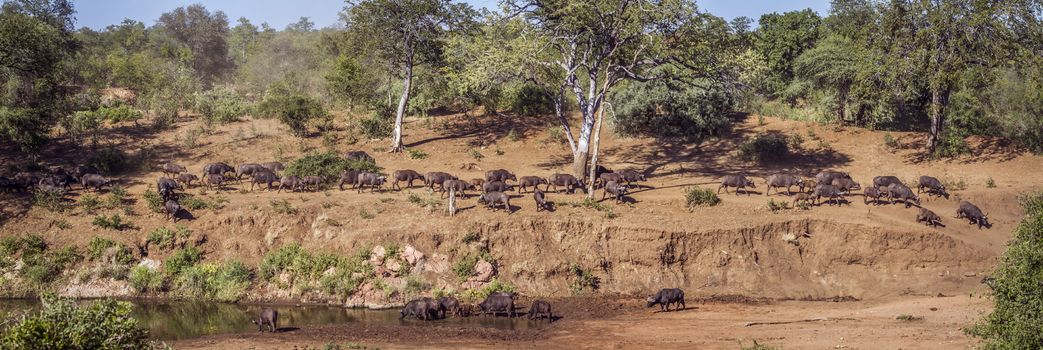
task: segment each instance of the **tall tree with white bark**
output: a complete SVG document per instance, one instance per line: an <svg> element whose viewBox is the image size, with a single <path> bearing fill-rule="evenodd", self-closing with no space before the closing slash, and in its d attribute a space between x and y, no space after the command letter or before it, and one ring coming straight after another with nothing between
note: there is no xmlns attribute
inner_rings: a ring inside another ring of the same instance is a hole
<svg viewBox="0 0 1043 350"><path fill-rule="evenodd" d="M359 45L361 50L371 50L397 72L402 80L402 89L397 108L390 152L400 152L404 150L403 137L403 121L407 110L414 81L414 69L419 65L436 63L441 60L444 41L449 32L467 29L477 14L469 5L445 0L365 0L357 2L350 1L341 16L351 40Z"/></svg>

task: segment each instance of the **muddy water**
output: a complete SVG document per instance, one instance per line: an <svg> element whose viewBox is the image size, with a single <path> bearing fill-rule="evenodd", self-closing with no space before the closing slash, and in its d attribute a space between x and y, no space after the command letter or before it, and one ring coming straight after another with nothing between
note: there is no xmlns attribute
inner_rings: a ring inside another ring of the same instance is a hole
<svg viewBox="0 0 1043 350"><path fill-rule="evenodd" d="M354 322L391 324L415 327L428 327L440 325L450 325L472 327L487 327L501 329L519 329L540 328L544 323L530 321L524 318L486 317L452 318L443 320L425 321L412 319L400 320L398 310L380 310L352 309L324 306L287 306L253 305L200 302L130 300L135 306L132 315L142 327L148 329L153 339L162 340L188 339L212 334L254 332L259 329L251 321L263 307L270 307L279 311L278 325L281 331L288 331L308 326ZM0 316L5 318L38 308L40 304L36 300L0 299Z"/></svg>

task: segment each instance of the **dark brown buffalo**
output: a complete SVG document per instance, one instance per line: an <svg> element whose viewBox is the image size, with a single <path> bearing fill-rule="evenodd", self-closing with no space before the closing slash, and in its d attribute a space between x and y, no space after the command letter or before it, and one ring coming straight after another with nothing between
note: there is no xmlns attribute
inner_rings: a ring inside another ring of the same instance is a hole
<svg viewBox="0 0 1043 350"><path fill-rule="evenodd" d="M979 229L983 227L990 228L993 226L988 221L988 216L982 212L980 208L973 204L967 201L961 201L956 212L956 218L967 218L971 224L977 224Z"/></svg>
<svg viewBox="0 0 1043 350"><path fill-rule="evenodd" d="M625 182L627 186L632 186L634 182L646 182L647 180L646 176L641 172L631 169L628 169L617 172L622 175Z"/></svg>
<svg viewBox="0 0 1043 350"><path fill-rule="evenodd" d="M661 311L669 311L671 303L675 305L675 311L686 309L683 290L676 288L664 288L651 297L646 300L646 307L651 307L659 304Z"/></svg>
<svg viewBox="0 0 1043 350"><path fill-rule="evenodd" d="M418 172L411 170L397 170L392 173L392 178L394 181L392 184L392 189L396 189L401 190L401 187L399 186L399 182L407 182L407 188L411 188L413 186L413 182L417 180L424 181L424 176Z"/></svg>
<svg viewBox="0 0 1043 350"><path fill-rule="evenodd" d="M745 188L756 188L754 182L750 180L744 176L740 175L728 175L722 178L721 183L716 193L720 193L721 189L724 189L725 193L728 193L727 190L730 187L736 187L735 194L738 195L741 188L747 195L750 195L750 191Z"/></svg>
<svg viewBox="0 0 1043 350"><path fill-rule="evenodd" d="M509 214L511 211L509 200L509 196L502 192L489 192L481 195L478 199L478 204L485 204L487 208L494 209L501 205Z"/></svg>
<svg viewBox="0 0 1043 350"><path fill-rule="evenodd" d="M207 164L203 167L202 178L206 180L206 176L212 174L223 175L229 173L234 173L235 169L229 165L221 162Z"/></svg>
<svg viewBox="0 0 1043 350"><path fill-rule="evenodd" d="M440 305L441 318L446 318L446 313L453 316L463 316L461 311L460 302L456 298L449 296L439 297L438 301Z"/></svg>
<svg viewBox="0 0 1043 350"><path fill-rule="evenodd" d="M530 320L541 319L545 318L550 321L553 321L553 316L550 303L542 300L535 300L532 304L527 314L527 316Z"/></svg>
<svg viewBox="0 0 1043 350"><path fill-rule="evenodd" d="M900 179L895 176L877 176L873 178L873 186L884 189L888 188L891 184L897 184L902 186L907 187Z"/></svg>
<svg viewBox="0 0 1043 350"><path fill-rule="evenodd" d="M538 185L543 184L547 184L547 180L541 177L535 176L522 176L519 180L517 189L519 193L524 193L527 187L531 187L534 189L538 190Z"/></svg>
<svg viewBox="0 0 1043 350"><path fill-rule="evenodd" d="M773 188L775 188L778 195L779 191L778 188L786 188L786 195L792 195L791 187L796 186L800 187L803 193L804 180L801 177L789 174L777 174L769 176L766 180L766 188L765 195L768 195Z"/></svg>
<svg viewBox="0 0 1043 350"><path fill-rule="evenodd" d="M365 161L375 163L375 159L367 153L363 151L357 151L350 151L345 154L345 159L355 161Z"/></svg>
<svg viewBox="0 0 1043 350"><path fill-rule="evenodd" d="M90 165L81 165L76 167L75 176L78 179L82 179L83 176L89 174L101 174L100 170L94 166Z"/></svg>
<svg viewBox="0 0 1043 350"><path fill-rule="evenodd" d="M920 211L916 218L916 222L922 222L926 225L936 227L941 225L941 218L937 214L932 211L925 208L920 208Z"/></svg>
<svg viewBox="0 0 1043 350"><path fill-rule="evenodd" d="M839 189L843 193L848 194L852 191L861 189L860 184L851 179L847 178L838 178L833 180L831 184Z"/></svg>
<svg viewBox="0 0 1043 350"><path fill-rule="evenodd" d="M386 180L386 176L381 175L376 173L371 173L366 172L358 174L356 186L357 186L357 193L362 193L366 186L369 186L372 194L376 189L381 188Z"/></svg>
<svg viewBox="0 0 1043 350"><path fill-rule="evenodd" d="M506 182L509 180L517 181L517 177L512 173L507 170L503 169L497 169L493 170L487 171L485 175L485 179L489 182L497 181Z"/></svg>
<svg viewBox="0 0 1043 350"><path fill-rule="evenodd" d="M183 209L176 200L170 200L166 200L164 204L164 213L176 223L178 219L178 213Z"/></svg>
<svg viewBox="0 0 1043 350"><path fill-rule="evenodd" d="M627 185L623 185L613 181L607 183L604 187L602 200L604 200L608 194L612 194L614 199L616 203L624 202L624 199L628 191Z"/></svg>
<svg viewBox="0 0 1043 350"><path fill-rule="evenodd" d="M352 188L356 187L358 176L361 172L356 170L352 170L348 169L341 172L339 179L338 187L342 192L344 189L344 185L347 184L352 185Z"/></svg>
<svg viewBox="0 0 1043 350"><path fill-rule="evenodd" d="M604 186L606 183L610 182L623 183L625 180L623 175L619 173L610 172L608 173L604 173L600 174L597 180L595 185L600 188Z"/></svg>
<svg viewBox="0 0 1043 350"><path fill-rule="evenodd" d="M85 191L92 187L96 191L100 191L103 186L107 186L111 184L111 180L105 178L100 175L94 174L86 174L81 179L81 183Z"/></svg>
<svg viewBox="0 0 1043 350"><path fill-rule="evenodd" d="M253 163L239 164L236 169L236 180L241 183L242 179L244 175L252 177L255 173L263 171L271 171L266 168L260 164Z"/></svg>
<svg viewBox="0 0 1043 350"><path fill-rule="evenodd" d="M313 191L317 191L321 190L322 185L324 181L321 176L305 176L301 178L301 184L304 190L308 190L309 188Z"/></svg>
<svg viewBox="0 0 1043 350"><path fill-rule="evenodd" d="M289 191L293 192L299 190L303 188L303 184L301 178L297 176L288 176L281 179L277 192L281 192L285 188L289 189Z"/></svg>
<svg viewBox="0 0 1043 350"><path fill-rule="evenodd" d="M261 163L261 166L277 174L281 171L285 169L285 165L283 163L279 162L264 162L266 163Z"/></svg>
<svg viewBox="0 0 1043 350"><path fill-rule="evenodd" d="M879 205L881 197L884 195L878 187L873 186L865 188L863 192L864 196L864 204L869 204L870 199L872 199L874 205Z"/></svg>
<svg viewBox="0 0 1043 350"><path fill-rule="evenodd" d="M474 178L470 180L470 183L476 188L480 188L486 183L486 179Z"/></svg>
<svg viewBox="0 0 1043 350"><path fill-rule="evenodd" d="M458 180L458 178L450 174L442 172L430 172L425 174L424 179L425 185L434 190L434 185L438 184L441 190L445 190L444 186L444 182L448 180Z"/></svg>
<svg viewBox="0 0 1043 350"><path fill-rule="evenodd" d="M508 192L512 186L501 181L489 181L483 185L482 189L484 193L495 192Z"/></svg>
<svg viewBox="0 0 1043 350"><path fill-rule="evenodd" d="M501 313L506 313L508 317L516 317L514 299L510 297L498 294L491 294L484 300L478 306L483 315L486 314L492 314L493 316L497 316Z"/></svg>
<svg viewBox="0 0 1043 350"><path fill-rule="evenodd" d="M947 199L949 198L949 194L946 190L946 186L938 179L930 176L920 176L917 193L918 194L925 190L930 195L935 195L944 197Z"/></svg>
<svg viewBox="0 0 1043 350"><path fill-rule="evenodd" d="M547 178L548 185L547 186L547 191L551 191L552 187L556 193L558 187L564 187L566 193L573 193L578 188L586 191L583 182L570 174L566 174L556 173Z"/></svg>
<svg viewBox="0 0 1043 350"><path fill-rule="evenodd" d="M824 184L828 185L832 183L834 179L840 178L844 178L851 179L851 177L848 173L830 170L825 170L818 173L815 177L815 182L818 184Z"/></svg>
<svg viewBox="0 0 1043 350"><path fill-rule="evenodd" d="M812 205L818 205L818 201L823 198L827 198L826 202L830 203L831 206L834 203L841 206L842 195L841 191L836 187L832 185L823 185L821 184L817 186L812 194L813 201Z"/></svg>
<svg viewBox="0 0 1043 350"><path fill-rule="evenodd" d="M271 332L273 333L278 331L277 323L278 317L278 313L276 310L269 308L264 308L260 313L257 320L252 320L253 323L259 325L259 332L264 332L266 325L270 333Z"/></svg>
<svg viewBox="0 0 1043 350"><path fill-rule="evenodd" d="M181 188L179 184L175 181L171 179L164 177L160 177L157 181L156 185L158 193L166 200L173 199L176 195L174 191Z"/></svg>
<svg viewBox="0 0 1043 350"><path fill-rule="evenodd" d="M911 189L901 184L891 183L886 189L888 196L890 199L892 204L897 200L901 200L905 203L905 207L910 207L914 203L918 206L921 204L920 199L917 195L913 193Z"/></svg>
<svg viewBox="0 0 1043 350"><path fill-rule="evenodd" d="M469 190L475 190L475 187L471 184L465 181L461 180L447 180L444 184L446 191L442 192L441 198L447 198L450 192L455 192L455 194L463 198L467 198L466 191Z"/></svg>
<svg viewBox="0 0 1043 350"><path fill-rule="evenodd" d="M255 185L267 185L266 190L270 191L273 187L273 183L280 182L280 179L275 172L265 169L264 171L260 171L254 172L252 176L251 183L250 191L253 191Z"/></svg>
<svg viewBox="0 0 1043 350"><path fill-rule="evenodd" d="M534 190L533 197L536 203L537 212L543 210L549 210L549 204L545 196L544 192L543 192L537 188Z"/></svg>

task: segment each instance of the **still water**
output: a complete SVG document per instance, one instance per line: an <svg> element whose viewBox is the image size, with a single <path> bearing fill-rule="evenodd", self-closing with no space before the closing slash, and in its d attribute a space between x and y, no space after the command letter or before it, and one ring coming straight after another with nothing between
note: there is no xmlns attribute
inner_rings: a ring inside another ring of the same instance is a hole
<svg viewBox="0 0 1043 350"><path fill-rule="evenodd" d="M172 340L193 338L213 334L248 332L257 332L257 326L250 322L264 306L278 310L278 325L282 330L305 327L311 325L339 324L353 322L391 324L420 327L451 324L472 327L485 327L501 329L520 329L541 328L544 323L523 318L487 317L451 318L443 320L423 321L413 319L401 320L397 309L389 310L350 309L338 307L322 306L260 305L205 302L130 300L135 306L132 315L142 327L149 330L151 338L159 340ZM12 314L16 315L40 307L39 300L0 299L0 317L6 318Z"/></svg>

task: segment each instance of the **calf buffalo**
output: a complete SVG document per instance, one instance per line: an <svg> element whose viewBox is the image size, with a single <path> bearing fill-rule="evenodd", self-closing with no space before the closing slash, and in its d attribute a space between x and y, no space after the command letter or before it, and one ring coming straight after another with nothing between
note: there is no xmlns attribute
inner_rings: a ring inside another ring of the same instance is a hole
<svg viewBox="0 0 1043 350"><path fill-rule="evenodd" d="M485 204L488 208L492 209L496 209L498 206L502 205L505 210L509 213L511 212L509 201L509 196L502 192L489 192L481 195L478 199L478 204Z"/></svg>
<svg viewBox="0 0 1043 350"><path fill-rule="evenodd" d="M925 208L920 208L920 211L916 218L916 222L922 222L926 225L933 226L937 226L941 225L941 218L937 214L932 211Z"/></svg>
<svg viewBox="0 0 1043 350"><path fill-rule="evenodd" d="M490 294L485 300L478 304L479 309L481 310L482 314L492 314L494 317L501 313L506 313L508 317L516 317L514 298L500 294Z"/></svg>
<svg viewBox="0 0 1043 350"><path fill-rule="evenodd" d="M278 330L277 325L278 313L276 310L269 308L263 308L257 320L251 321L259 326L259 332L263 332L266 325L269 331L273 333Z"/></svg>
<svg viewBox="0 0 1043 350"><path fill-rule="evenodd" d="M178 219L177 214L183 209L176 200L172 200L167 200L164 204L164 213L170 217L174 221L172 222L177 222Z"/></svg>
<svg viewBox="0 0 1043 350"><path fill-rule="evenodd" d="M553 321L553 317L550 303L542 300L535 300L532 304L527 314L528 319L532 320L537 319L541 319L545 318L549 320L549 321Z"/></svg>
<svg viewBox="0 0 1043 350"><path fill-rule="evenodd" d="M204 182L207 186L208 189L213 189L215 185L219 191L222 187L226 180L224 176L219 174L209 174L204 177Z"/></svg>
<svg viewBox="0 0 1043 350"><path fill-rule="evenodd" d="M631 186L633 182L637 182L639 181L643 182L647 181L646 176L642 173L635 170L630 169L626 169L619 172L618 173L622 175L624 181L626 181L627 186Z"/></svg>
<svg viewBox="0 0 1043 350"><path fill-rule="evenodd" d="M177 180L187 188L191 188L191 185L193 181L197 181L199 179L196 175L187 173L183 173L178 175Z"/></svg>
<svg viewBox="0 0 1043 350"><path fill-rule="evenodd" d="M536 203L536 208L537 212L543 210L549 210L549 204L545 197L545 194L540 190L537 187L534 191L533 197Z"/></svg>
<svg viewBox="0 0 1043 350"><path fill-rule="evenodd" d="M441 318L445 318L447 312L453 316L463 316L459 301L455 298L450 296L439 297L438 302L440 306Z"/></svg>
<svg viewBox="0 0 1043 350"><path fill-rule="evenodd" d="M864 196L864 204L869 204L869 200L872 199L874 205L880 205L880 198L884 195L878 187L873 186L865 188L863 192Z"/></svg>
<svg viewBox="0 0 1043 350"><path fill-rule="evenodd" d="M796 186L803 188L804 184L804 180L798 176L787 174L778 174L769 176L766 180L766 186L765 195L769 194L771 189L775 188L778 195L778 188L786 188L786 195L792 195L791 187Z"/></svg>
<svg viewBox="0 0 1043 350"><path fill-rule="evenodd" d="M980 208L969 202L965 201L961 201L956 212L956 218L967 218L971 224L976 224L980 230L982 227L991 228L992 226L988 221L988 216L982 212Z"/></svg>
<svg viewBox="0 0 1043 350"><path fill-rule="evenodd" d="M322 185L325 180L320 176L305 176L301 178L301 186L306 190L310 189L317 192L317 191L321 190Z"/></svg>
<svg viewBox="0 0 1043 350"><path fill-rule="evenodd" d="M675 304L675 311L686 309L684 298L684 293L681 289L675 288L664 288L651 297L646 300L646 307L651 307L656 305L660 305L661 311L668 311L671 304Z"/></svg>
<svg viewBox="0 0 1043 350"><path fill-rule="evenodd" d="M162 171L165 175L169 176L173 176L177 175L181 173L187 172L187 169L183 166L172 163L167 163L162 166Z"/></svg>
<svg viewBox="0 0 1043 350"><path fill-rule="evenodd" d="M565 188L566 193L574 193L575 188L579 188L585 190L583 182L572 175L556 173L547 178L548 185L546 190L550 191L552 187L556 193L558 188L560 186Z"/></svg>
<svg viewBox="0 0 1043 350"><path fill-rule="evenodd" d="M716 193L720 193L721 189L723 188L726 194L728 187L734 187L736 188L735 192L738 196L740 188L748 195L751 193L745 188L756 188L754 182L741 175L728 175L723 178L719 187Z"/></svg>
<svg viewBox="0 0 1043 350"><path fill-rule="evenodd" d="M300 177L296 176L288 176L281 179L280 184L276 192L281 192L285 188L289 189L289 191L293 192L298 190L303 187L303 183Z"/></svg>
<svg viewBox="0 0 1043 350"><path fill-rule="evenodd" d="M424 176L418 172L411 170L397 170L392 173L392 178L394 181L392 184L392 189L396 189L401 190L401 187L399 185L400 182L407 182L407 188L411 188L413 186L413 182L417 180L424 181Z"/></svg>
<svg viewBox="0 0 1043 350"><path fill-rule="evenodd" d="M613 181L607 183L604 187L602 200L604 200L608 194L612 194L615 201L617 203L623 202L628 190L627 185L622 185Z"/></svg>
<svg viewBox="0 0 1043 350"><path fill-rule="evenodd" d="M621 183L625 181L624 176L619 173L602 173L597 179L596 186L603 187L607 183L613 181L617 183Z"/></svg>

